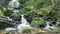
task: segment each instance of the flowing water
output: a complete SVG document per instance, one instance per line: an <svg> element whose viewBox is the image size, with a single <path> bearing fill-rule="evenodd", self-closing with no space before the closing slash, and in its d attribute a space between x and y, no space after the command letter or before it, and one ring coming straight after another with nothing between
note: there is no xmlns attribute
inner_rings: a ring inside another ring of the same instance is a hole
<svg viewBox="0 0 60 34"><path fill-rule="evenodd" d="M21 24L20 24L16 26L18 27L14 28L9 27L4 30L7 32L14 30L17 30L18 32L22 32L24 28L25 29L31 29L32 28L29 23L28 23L24 17L24 15L20 15L22 16L21 20Z"/></svg>
<svg viewBox="0 0 60 34"><path fill-rule="evenodd" d="M21 20L22 24L27 24L28 25L29 24L26 19L25 19L23 14L20 16L22 16Z"/></svg>
<svg viewBox="0 0 60 34"><path fill-rule="evenodd" d="M9 2L8 7L15 8L19 8L20 4L20 3L15 0L13 0Z"/></svg>
<svg viewBox="0 0 60 34"><path fill-rule="evenodd" d="M23 31L23 29L31 29L32 27L30 26L30 24L27 22L27 20L24 18L24 14L21 15L21 24L17 24L17 27L7 27L7 28L5 28L5 30L0 30L0 34L2 34L2 32L4 32L4 31L9 32L9 31L17 31L17 32L22 32ZM18 13L20 11L18 9L20 5L20 3L15 0L10 1L8 7L13 8L14 11L13 12L15 13ZM46 27L44 27L45 30L53 31L51 29L54 29L57 28L55 26L50 26L49 24L50 22L46 21ZM58 22L58 21L56 22L57 23L56 26L58 25L60 22ZM13 20L8 17L8 20L11 20L12 21ZM17 8L16 10L15 8ZM58 23L57 22L58 22Z"/></svg>
<svg viewBox="0 0 60 34"><path fill-rule="evenodd" d="M23 29L28 28L28 29L31 28L31 27L24 17L24 15L22 15L21 22L22 23L16 26L18 27L14 28L9 27L4 30L7 32L12 31L13 30L18 30L16 31L21 32ZM18 29L16 29L16 28L17 28Z"/></svg>
<svg viewBox="0 0 60 34"><path fill-rule="evenodd" d="M24 17L24 15L20 15L22 16L21 20L21 24L17 25L18 32L19 31L21 31L26 28L27 29L31 28L30 29L32 28L29 23L28 23Z"/></svg>
<svg viewBox="0 0 60 34"><path fill-rule="evenodd" d="M24 15L21 15L21 24L18 25L17 23L17 27L14 28L10 27L5 28L5 31L8 32L14 30L15 31L16 29L19 33L20 32L24 29L27 28L31 28L30 24L28 23L24 17ZM14 0L10 1L10 2L8 6L9 7L10 7L14 9L14 12L17 13L20 11L18 10L16 10L19 8L19 2L15 1L17 0ZM8 16L8 20L12 20L9 18ZM17 8L17 9L16 9L13 8Z"/></svg>
<svg viewBox="0 0 60 34"><path fill-rule="evenodd" d="M57 27L53 26L50 26L49 23L51 22L46 21L46 27L43 28L50 31L52 30L49 29L55 29Z"/></svg>
<svg viewBox="0 0 60 34"><path fill-rule="evenodd" d="M10 17L7 17L8 20L13 21Z"/></svg>

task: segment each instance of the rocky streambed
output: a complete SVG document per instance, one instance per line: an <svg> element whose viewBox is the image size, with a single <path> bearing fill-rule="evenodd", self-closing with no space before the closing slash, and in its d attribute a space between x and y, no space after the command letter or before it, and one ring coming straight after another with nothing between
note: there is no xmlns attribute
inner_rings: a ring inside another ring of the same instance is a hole
<svg viewBox="0 0 60 34"><path fill-rule="evenodd" d="M16 31L13 31L7 32L3 29L0 30L0 34L60 34L60 29L55 29L50 31L46 30L45 30L42 28L35 28L37 29L33 28L35 29L28 29L30 30L26 29L22 31L24 32L20 33Z"/></svg>

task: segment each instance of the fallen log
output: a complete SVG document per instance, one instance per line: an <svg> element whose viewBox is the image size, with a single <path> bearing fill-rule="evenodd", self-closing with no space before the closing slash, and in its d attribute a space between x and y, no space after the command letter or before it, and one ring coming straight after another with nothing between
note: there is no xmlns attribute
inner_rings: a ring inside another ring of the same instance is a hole
<svg viewBox="0 0 60 34"><path fill-rule="evenodd" d="M9 20L4 18L0 18L0 23L4 23L9 24L14 26L18 26L16 25L21 23L19 21Z"/></svg>

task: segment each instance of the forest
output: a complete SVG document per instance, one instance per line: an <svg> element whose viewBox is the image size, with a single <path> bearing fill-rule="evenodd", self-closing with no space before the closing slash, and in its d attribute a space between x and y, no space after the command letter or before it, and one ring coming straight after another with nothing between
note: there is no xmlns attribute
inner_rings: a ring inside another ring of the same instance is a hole
<svg viewBox="0 0 60 34"><path fill-rule="evenodd" d="M60 28L59 30L60 26L60 0L0 0L0 33L7 34L60 34Z"/></svg>

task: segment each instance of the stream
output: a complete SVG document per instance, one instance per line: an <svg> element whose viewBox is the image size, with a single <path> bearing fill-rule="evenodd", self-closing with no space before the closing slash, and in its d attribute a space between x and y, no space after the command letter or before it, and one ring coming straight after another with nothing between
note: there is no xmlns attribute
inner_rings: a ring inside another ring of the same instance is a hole
<svg viewBox="0 0 60 34"><path fill-rule="evenodd" d="M50 26L49 23L51 22L46 21L46 26L42 28L37 28L31 27L28 21L24 18L24 14L21 14L21 24L17 24L17 26L12 28L13 27L8 27L4 29L0 29L0 34L60 34L60 29L57 27L56 27L60 22L58 24L57 22L55 27L55 25ZM19 13L19 9L18 9L20 5L19 2L15 1L17 0L11 0L13 1L9 1L11 2L7 4L9 4L8 7L13 8L13 12L17 14ZM30 29L30 32L28 33L23 33L21 32L25 29ZM12 19L9 18L7 19L12 21ZM16 8L16 9L15 10L15 8Z"/></svg>

